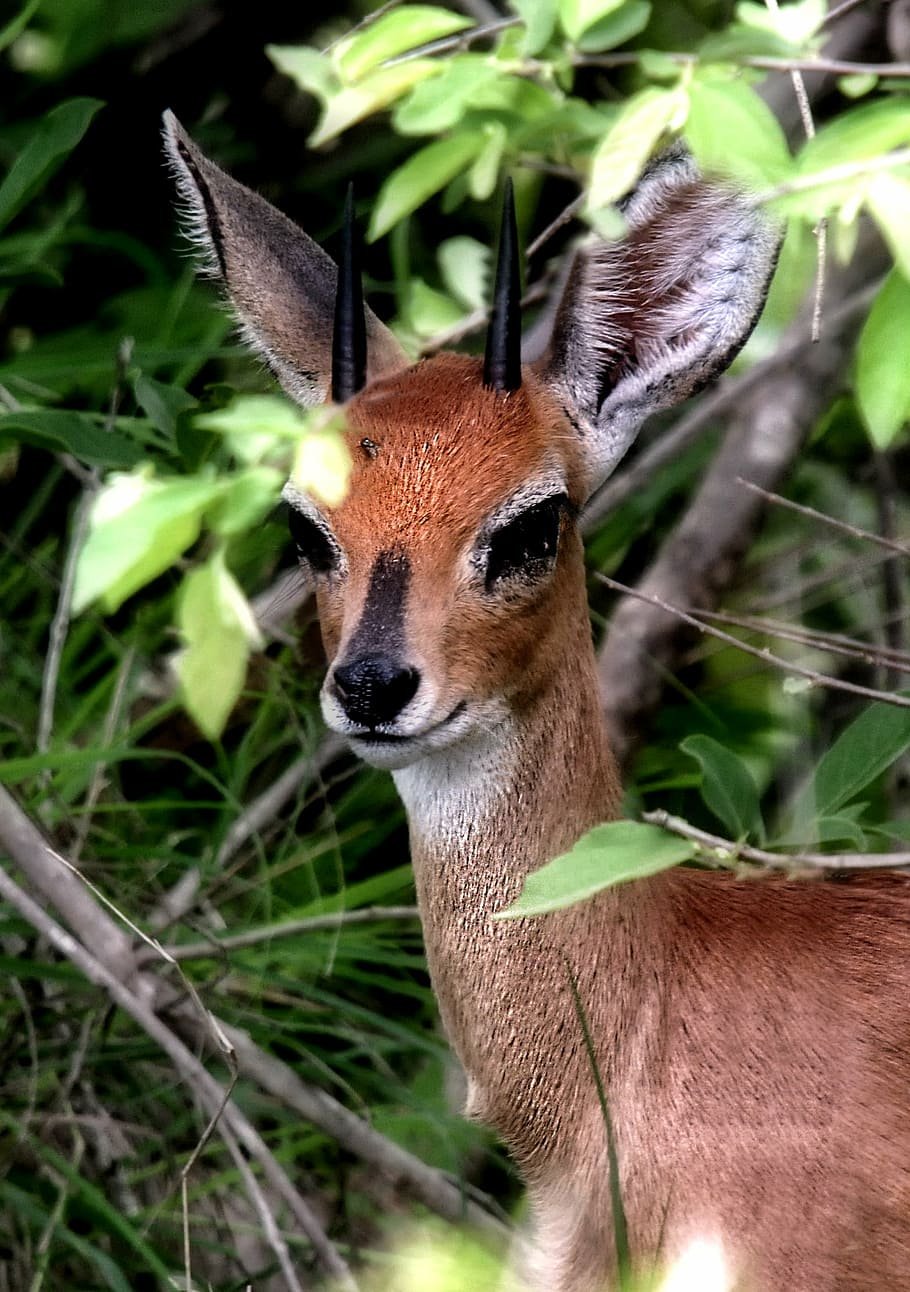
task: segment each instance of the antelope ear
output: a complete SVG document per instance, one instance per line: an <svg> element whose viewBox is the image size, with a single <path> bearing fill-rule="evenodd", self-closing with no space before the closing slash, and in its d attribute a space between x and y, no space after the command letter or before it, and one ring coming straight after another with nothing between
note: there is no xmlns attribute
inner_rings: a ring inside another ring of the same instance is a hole
<svg viewBox="0 0 910 1292"><path fill-rule="evenodd" d="M703 179L686 149L676 146L659 156L623 207L628 231L622 242L586 245L577 254L557 312L548 353L535 365L582 434L589 468L590 492L599 486L627 451L644 420L651 414L682 401L722 371L744 344L760 313L779 250L780 234L774 223L735 189L720 181Z"/></svg>
<svg viewBox="0 0 910 1292"><path fill-rule="evenodd" d="M331 384L331 358L337 269L333 260L278 209L219 169L198 149L169 110L163 116L164 147L177 187L187 236L201 252L204 271L222 280L246 342L265 359L288 394L304 407L326 401ZM406 366L409 362L393 334L366 308L368 380Z"/></svg>

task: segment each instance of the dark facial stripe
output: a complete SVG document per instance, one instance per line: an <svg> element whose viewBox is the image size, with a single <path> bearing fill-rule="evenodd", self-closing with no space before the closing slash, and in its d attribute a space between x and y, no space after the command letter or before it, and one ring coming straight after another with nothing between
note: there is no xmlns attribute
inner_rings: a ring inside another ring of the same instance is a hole
<svg viewBox="0 0 910 1292"><path fill-rule="evenodd" d="M405 605L411 574L410 562L406 554L398 549L379 552L373 566L360 621L351 639L347 655L352 659L379 650L390 655L404 656L404 619Z"/></svg>

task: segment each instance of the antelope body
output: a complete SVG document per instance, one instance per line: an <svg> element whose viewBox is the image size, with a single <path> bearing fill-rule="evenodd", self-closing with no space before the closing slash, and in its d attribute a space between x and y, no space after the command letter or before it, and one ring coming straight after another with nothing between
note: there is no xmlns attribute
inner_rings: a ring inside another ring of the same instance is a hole
<svg viewBox="0 0 910 1292"><path fill-rule="evenodd" d="M606 1127L570 986L574 978L607 1096L634 1269L653 1270L702 1238L719 1244L732 1285L756 1292L845 1292L910 1288L910 1017L907 1000L910 911L904 880L883 877L847 882L741 881L724 874L679 869L605 892L589 902L537 920L493 921L519 893L525 876L619 810L620 784L601 718L576 516L651 412L677 402L723 367L745 339L760 308L776 254L776 232L733 190L701 178L679 150L656 162L626 206L627 241L578 253L544 361L522 369L517 355L514 263L501 262L486 362L450 353L410 366L390 334L360 302L349 257L337 282L335 265L294 224L205 159L170 116L165 139L193 232L225 286L246 336L299 402L343 401L354 470L346 500L331 511L287 486L293 535L314 576L329 668L322 701L326 719L370 763L391 769L408 814L416 881L431 975L446 1030L468 1076L467 1114L491 1124L510 1148L527 1183L534 1222L533 1252L523 1279L538 1292L601 1292L617 1275Z"/></svg>

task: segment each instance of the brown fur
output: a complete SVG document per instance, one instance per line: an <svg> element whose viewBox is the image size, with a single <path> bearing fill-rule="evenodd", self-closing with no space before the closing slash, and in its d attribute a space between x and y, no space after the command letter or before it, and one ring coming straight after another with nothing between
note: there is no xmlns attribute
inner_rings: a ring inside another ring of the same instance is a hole
<svg viewBox="0 0 910 1292"><path fill-rule="evenodd" d="M455 573L482 520L550 456L566 466L576 502L585 495L576 443L546 394L532 383L505 397L482 390L474 360L446 355L370 387L349 406L350 440L357 466L349 497L331 519L351 565L347 593L322 590L321 607L330 657L356 621L372 559L380 548L403 546L414 569L407 631L454 701L465 692L506 693L517 719L517 759L475 816L453 797L448 829L412 816L413 854L430 967L447 1031L470 1079L469 1113L495 1127L511 1149L528 1183L538 1233L529 1281L543 1292L591 1292L611 1277L614 1259L606 1133L568 981L569 967L579 984L617 1137L622 1191L634 1256L641 1269L678 1254L693 1237L719 1238L735 1274L757 1292L857 1292L875 1287L910 1290L910 1029L905 999L910 951L910 892L903 878L802 882L680 870L622 887L560 914L510 923L490 918L517 896L526 873L566 848L587 828L617 812L620 790L599 710L579 540L567 524L557 570L550 584L519 606L483 605ZM375 459L358 447L365 436L379 447Z"/></svg>

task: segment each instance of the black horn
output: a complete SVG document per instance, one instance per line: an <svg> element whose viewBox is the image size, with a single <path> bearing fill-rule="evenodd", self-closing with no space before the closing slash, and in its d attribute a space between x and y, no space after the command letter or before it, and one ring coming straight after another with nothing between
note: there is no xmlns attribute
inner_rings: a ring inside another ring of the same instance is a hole
<svg viewBox="0 0 910 1292"><path fill-rule="evenodd" d="M484 360L483 381L486 386L497 391L517 390L521 384L521 329L520 306L521 291L520 258L512 182L508 179L505 187L491 322L489 327Z"/></svg>
<svg viewBox="0 0 910 1292"><path fill-rule="evenodd" d="M354 225L353 202L353 186L349 185L345 203L341 254L338 272L334 317L332 357L331 392L333 403L344 403L360 390L366 383L366 332L359 245Z"/></svg>

